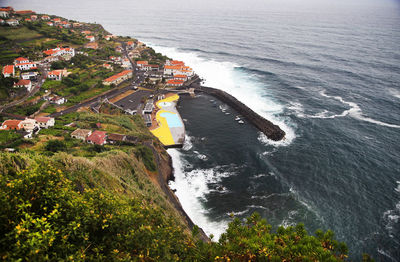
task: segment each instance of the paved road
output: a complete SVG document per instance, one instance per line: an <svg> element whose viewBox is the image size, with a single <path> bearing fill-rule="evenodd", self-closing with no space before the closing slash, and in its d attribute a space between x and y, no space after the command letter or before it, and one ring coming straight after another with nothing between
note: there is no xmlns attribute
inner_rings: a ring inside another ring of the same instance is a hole
<svg viewBox="0 0 400 262"><path fill-rule="evenodd" d="M121 42L123 47L123 52L125 56L129 59L132 65L133 71L133 79L127 81L131 81L131 83L129 86L119 89L116 88L109 91L104 94L99 96L80 103L76 105L70 107L62 111L54 113L49 116L53 117L59 117L59 116L77 111L80 107L89 107L105 99L105 98L110 99L123 93L129 90L136 89L134 88L138 86L144 81L145 77L144 72L139 70L136 65L131 61L127 55L126 47L124 42ZM129 96L128 95L129 99L122 99L123 103L115 103L118 105L126 109L136 110L139 104L142 97L150 94L150 91L140 90ZM130 101L128 100L135 101L135 103Z"/></svg>

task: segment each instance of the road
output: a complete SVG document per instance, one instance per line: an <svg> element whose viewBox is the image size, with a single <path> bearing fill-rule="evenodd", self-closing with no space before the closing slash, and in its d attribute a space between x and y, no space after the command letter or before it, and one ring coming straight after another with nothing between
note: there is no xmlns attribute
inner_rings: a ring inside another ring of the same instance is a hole
<svg viewBox="0 0 400 262"><path fill-rule="evenodd" d="M123 48L123 52L124 56L130 60L132 66L133 74L133 79L128 81L132 81L130 85L126 87L118 89L118 88L113 89L101 95L80 103L76 105L70 107L62 111L54 113L49 116L54 117L59 117L59 116L77 111L80 107L89 107L107 98L108 100L121 94L129 90L133 90L143 82L145 78L144 72L139 70L127 54L125 42L121 42ZM126 109L136 110L143 96L151 95L151 91L139 90L134 93L123 99L119 101L116 104ZM133 100L135 102L129 102ZM122 101L122 103L119 102Z"/></svg>

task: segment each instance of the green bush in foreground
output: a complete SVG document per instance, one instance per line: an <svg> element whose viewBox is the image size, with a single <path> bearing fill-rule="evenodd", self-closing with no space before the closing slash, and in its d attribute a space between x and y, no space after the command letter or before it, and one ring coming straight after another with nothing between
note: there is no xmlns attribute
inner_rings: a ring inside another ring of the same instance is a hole
<svg viewBox="0 0 400 262"><path fill-rule="evenodd" d="M97 188L88 189L84 188L77 189L71 181L66 178L62 171L55 168L45 161L29 165L22 171L11 170L0 175L0 259L8 261L56 261L60 260L77 261L238 261L341 261L346 258L347 250L345 244L334 241L332 232L317 232L316 236L309 236L302 225L287 228L279 227L276 233L271 233L271 227L258 214L254 214L244 222L236 218L230 223L226 233L222 235L219 241L207 243L196 240L183 232L173 219L167 217L154 205L139 199L134 199L109 193Z"/></svg>

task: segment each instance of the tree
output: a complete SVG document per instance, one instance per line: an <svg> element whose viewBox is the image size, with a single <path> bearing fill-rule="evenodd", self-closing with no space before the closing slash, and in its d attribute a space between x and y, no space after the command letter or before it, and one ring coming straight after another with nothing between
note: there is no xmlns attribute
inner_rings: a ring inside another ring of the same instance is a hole
<svg viewBox="0 0 400 262"><path fill-rule="evenodd" d="M51 140L47 142L46 147L45 147L47 151L54 152L62 151L66 151L67 147L64 141L58 140Z"/></svg>

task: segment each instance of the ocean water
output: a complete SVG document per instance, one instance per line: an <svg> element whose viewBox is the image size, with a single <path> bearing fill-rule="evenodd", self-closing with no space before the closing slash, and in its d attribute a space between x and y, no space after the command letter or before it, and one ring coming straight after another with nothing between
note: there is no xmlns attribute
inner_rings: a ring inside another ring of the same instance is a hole
<svg viewBox="0 0 400 262"><path fill-rule="evenodd" d="M378 261L400 261L400 26L400 2L393 0L283 0L163 1L159 0L137 1L73 0L59 4L49 0L21 1L0 1L0 5L12 5L18 9L33 9L39 12L55 14L82 21L102 23L111 33L136 37L168 56L186 61L205 80L205 84L228 92L260 114L282 127L288 135L284 141L272 142L247 123L240 125L233 119L238 114L225 105L206 95L195 98L184 97L178 105L188 131L184 149L170 149L177 178L171 183L184 207L193 220L209 234L220 235L230 220L229 213L243 218L256 210L274 226L285 226L303 222L311 232L318 228L334 230L338 239L348 244L352 260L359 260L363 252L371 253Z"/></svg>

